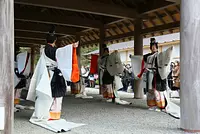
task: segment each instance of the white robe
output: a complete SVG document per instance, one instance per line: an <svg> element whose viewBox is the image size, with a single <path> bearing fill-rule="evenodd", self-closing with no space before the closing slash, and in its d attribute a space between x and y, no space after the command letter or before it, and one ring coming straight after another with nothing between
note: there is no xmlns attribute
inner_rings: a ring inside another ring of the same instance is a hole
<svg viewBox="0 0 200 134"><path fill-rule="evenodd" d="M31 68L31 56L27 57L28 56L28 52L26 51L27 52L19 53L17 56L17 65L19 73L21 73L24 69L24 71L23 75L28 76L30 74ZM26 66L26 61L28 57L28 62Z"/></svg>
<svg viewBox="0 0 200 134"><path fill-rule="evenodd" d="M124 69L123 65L121 61L120 54L118 52L114 52L110 54L107 60L107 62L106 67L111 76L118 75L118 74L122 74Z"/></svg>
<svg viewBox="0 0 200 134"><path fill-rule="evenodd" d="M38 125L47 129L55 132L68 131L72 128L77 127L84 125L85 124L77 124L69 122L65 122L67 121L63 119L52 121L48 121L50 115L49 111L53 102L53 101L50 82L51 82L51 77L50 79L46 65L50 63L50 61L54 65L56 65L54 61L54 63L49 59L46 57L44 51L42 51L42 54L39 60L32 78L31 81L27 98L27 100L36 101L35 104L35 110L30 120L31 123ZM71 81L71 77L72 63L68 63L73 61L72 60L72 44L68 46L61 48L60 47L56 53L56 55L58 66L59 70L60 69L66 80Z"/></svg>

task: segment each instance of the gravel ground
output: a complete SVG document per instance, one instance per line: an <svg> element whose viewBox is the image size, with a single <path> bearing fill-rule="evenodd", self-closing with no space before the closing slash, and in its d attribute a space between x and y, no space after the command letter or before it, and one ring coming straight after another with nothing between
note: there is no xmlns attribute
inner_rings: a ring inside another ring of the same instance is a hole
<svg viewBox="0 0 200 134"><path fill-rule="evenodd" d="M68 121L79 123L83 123L87 125L77 128L73 129L65 134L181 134L185 133L179 129L180 120L175 119L168 115L162 112L156 112L147 110L146 101L138 99L136 100L132 99L134 94L130 94L120 92L120 96L126 100L132 102L133 104L128 106L124 106L111 103L107 103L100 95L97 95L98 91L97 89L87 89L87 92L93 96L93 99L76 99L71 95L67 95L64 100L63 104L62 117ZM15 114L14 129L15 134L53 134L53 132L44 129L34 125L28 122L29 119L33 111L25 110ZM178 103L179 103L179 100L174 100Z"/></svg>

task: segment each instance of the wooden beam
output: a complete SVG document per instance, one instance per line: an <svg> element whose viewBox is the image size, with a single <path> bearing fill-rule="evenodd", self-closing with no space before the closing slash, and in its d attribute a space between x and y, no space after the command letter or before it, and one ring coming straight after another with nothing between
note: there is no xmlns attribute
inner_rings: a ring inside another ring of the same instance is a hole
<svg viewBox="0 0 200 134"><path fill-rule="evenodd" d="M163 0L148 0L147 3L148 4L142 5L138 8L139 10L140 15L143 15L154 12L158 10L164 9L170 6L177 5L176 3L170 2Z"/></svg>
<svg viewBox="0 0 200 134"><path fill-rule="evenodd" d="M123 21L120 22L127 28L129 32L132 31L129 27L129 25L128 25Z"/></svg>
<svg viewBox="0 0 200 134"><path fill-rule="evenodd" d="M121 26L116 23L115 25L122 33L126 33L125 32L122 28Z"/></svg>
<svg viewBox="0 0 200 134"><path fill-rule="evenodd" d="M98 33L99 35L99 33L93 29L91 31L93 32L95 37L98 39L99 37Z"/></svg>
<svg viewBox="0 0 200 134"><path fill-rule="evenodd" d="M48 32L51 27L51 25L47 24L36 23L26 22L19 21L15 21L15 31L25 31L29 32L44 33L48 33ZM58 26L57 24L56 29L56 34L61 35L75 35L75 33L79 32L85 29L81 28L76 28L64 26Z"/></svg>
<svg viewBox="0 0 200 134"><path fill-rule="evenodd" d="M26 10L18 9L16 7L15 12L15 20L21 21L38 22L38 23L51 24L67 26L70 26L84 28L97 28L99 27L101 22L99 21L94 20L90 19L86 19L81 17L71 16L57 16L52 14L48 16L48 15L44 13L37 11L39 12L34 11L34 12L30 10Z"/></svg>
<svg viewBox="0 0 200 134"><path fill-rule="evenodd" d="M180 22L172 22L174 23L170 23L163 25L152 27L150 28L142 29L141 34L144 34L142 35L146 34L158 32L163 31L168 29L172 29L180 27ZM134 35L134 31L129 32L124 34L121 34L109 37L107 37L106 36L105 41L109 41L113 40L120 39L128 37L133 37ZM91 44L99 42L99 40L95 40L93 41L81 43L84 45L87 44Z"/></svg>
<svg viewBox="0 0 200 134"><path fill-rule="evenodd" d="M181 0L165 0L171 2L176 2L174 3L180 4Z"/></svg>
<svg viewBox="0 0 200 134"><path fill-rule="evenodd" d="M98 42L99 40L99 51L101 57L103 54L103 45L105 42L105 30L103 25L99 28L100 34L100 36ZM99 93L100 93L100 92L99 91Z"/></svg>
<svg viewBox="0 0 200 134"><path fill-rule="evenodd" d="M16 45L20 47L38 47L39 45L38 44L28 43L21 42L17 42Z"/></svg>
<svg viewBox="0 0 200 134"><path fill-rule="evenodd" d="M174 22L176 21L176 18L172 16L172 15L169 11L168 9L164 9L164 11L169 18Z"/></svg>
<svg viewBox="0 0 200 134"><path fill-rule="evenodd" d="M154 13L156 15L157 19L159 19L162 24L166 24L166 23L163 19L156 10Z"/></svg>
<svg viewBox="0 0 200 134"><path fill-rule="evenodd" d="M42 45L46 45L46 41L44 40L45 41L31 39L15 38L16 43L20 43L33 44Z"/></svg>
<svg viewBox="0 0 200 134"><path fill-rule="evenodd" d="M123 18L127 18L132 19L139 16L138 15L135 9L130 8L127 8L120 6L108 4L106 4L99 2L86 0L82 0L80 3L80 0L73 0L65 2L67 1L65 0L52 1L46 0L15 0L15 3L26 5L30 5L43 7L59 9L72 11L88 13L93 14L108 16L112 17Z"/></svg>
<svg viewBox="0 0 200 134"><path fill-rule="evenodd" d="M33 45L31 48L31 71L32 75L34 72L34 68L35 68L34 64L35 58L35 47Z"/></svg>
<svg viewBox="0 0 200 134"><path fill-rule="evenodd" d="M149 21L153 26L154 28L156 26L155 22L151 19L149 19Z"/></svg>
<svg viewBox="0 0 200 134"><path fill-rule="evenodd" d="M172 29L180 27L180 22L172 22L174 23L170 23L163 25L157 26L145 29L142 30L142 34L144 34L156 32L165 30L170 29Z"/></svg>
<svg viewBox="0 0 200 134"><path fill-rule="evenodd" d="M92 37L88 32L84 34L91 40L94 40L94 38L92 38Z"/></svg>
<svg viewBox="0 0 200 134"><path fill-rule="evenodd" d="M147 25L144 21L143 23L143 27L144 29L149 27Z"/></svg>
<svg viewBox="0 0 200 134"><path fill-rule="evenodd" d="M117 36L118 34L117 30L116 32L116 27L111 28L112 31L116 34Z"/></svg>
<svg viewBox="0 0 200 134"><path fill-rule="evenodd" d="M177 4L175 7L177 12L180 12L180 8Z"/></svg>
<svg viewBox="0 0 200 134"><path fill-rule="evenodd" d="M1 59L0 62L0 76L1 80L0 85L0 115L1 113L0 124L4 126L1 126L1 131L3 128L3 134L13 134L14 125L14 9L14 0L0 0L0 47L1 45L0 54Z"/></svg>
<svg viewBox="0 0 200 134"><path fill-rule="evenodd" d="M25 32L19 31L15 31L15 37L20 38L20 37L25 38L30 38L38 40L46 40L47 34L39 33Z"/></svg>
<svg viewBox="0 0 200 134"><path fill-rule="evenodd" d="M106 32L110 35L108 36L112 36L112 34L109 29L106 29Z"/></svg>

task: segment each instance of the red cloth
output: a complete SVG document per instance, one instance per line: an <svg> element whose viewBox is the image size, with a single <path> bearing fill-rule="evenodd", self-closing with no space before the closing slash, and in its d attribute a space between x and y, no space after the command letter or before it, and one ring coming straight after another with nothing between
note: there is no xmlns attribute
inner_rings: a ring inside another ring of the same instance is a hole
<svg viewBox="0 0 200 134"><path fill-rule="evenodd" d="M98 55L91 55L91 61L90 70L90 74L97 74L98 72Z"/></svg>
<svg viewBox="0 0 200 134"><path fill-rule="evenodd" d="M145 63L143 58L141 65L142 63L141 67L141 71L140 74L137 75L140 79L145 70L145 65L144 67Z"/></svg>

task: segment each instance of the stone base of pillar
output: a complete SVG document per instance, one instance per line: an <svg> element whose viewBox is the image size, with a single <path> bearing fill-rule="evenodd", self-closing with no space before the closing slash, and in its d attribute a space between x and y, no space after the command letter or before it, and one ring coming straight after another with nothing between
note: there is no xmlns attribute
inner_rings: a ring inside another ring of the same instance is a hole
<svg viewBox="0 0 200 134"><path fill-rule="evenodd" d="M144 92L141 85L142 81L143 80L134 80L134 98L137 99L143 99L144 97Z"/></svg>
<svg viewBox="0 0 200 134"><path fill-rule="evenodd" d="M99 94L102 95L102 85L99 85Z"/></svg>
<svg viewBox="0 0 200 134"><path fill-rule="evenodd" d="M194 130L182 129L182 128L180 129L188 133L199 133L200 131L200 130Z"/></svg>

